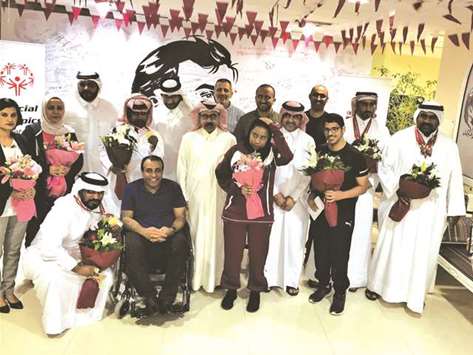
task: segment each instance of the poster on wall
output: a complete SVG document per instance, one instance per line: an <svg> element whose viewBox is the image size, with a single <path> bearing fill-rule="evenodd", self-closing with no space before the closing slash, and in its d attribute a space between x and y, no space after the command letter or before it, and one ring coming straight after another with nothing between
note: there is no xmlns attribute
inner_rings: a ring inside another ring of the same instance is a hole
<svg viewBox="0 0 473 355"><path fill-rule="evenodd" d="M458 146L462 164L463 174L469 181L469 182L473 187L473 112L473 64L468 75L462 102L462 105L456 139Z"/></svg>
<svg viewBox="0 0 473 355"><path fill-rule="evenodd" d="M0 40L0 97L13 99L18 103L21 108L24 124L30 124L41 119L41 104L45 89L45 46L41 44L34 44Z"/></svg>

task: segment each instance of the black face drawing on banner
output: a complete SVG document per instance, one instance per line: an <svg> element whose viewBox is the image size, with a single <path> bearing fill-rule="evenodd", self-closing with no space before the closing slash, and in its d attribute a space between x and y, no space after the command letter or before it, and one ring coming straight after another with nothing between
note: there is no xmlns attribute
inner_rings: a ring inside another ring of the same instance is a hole
<svg viewBox="0 0 473 355"><path fill-rule="evenodd" d="M203 100L209 100L213 98L214 96L214 85L208 84L207 85L206 83L199 86L195 89L195 91L202 99Z"/></svg>
<svg viewBox="0 0 473 355"><path fill-rule="evenodd" d="M234 82L238 80L238 71L235 67L236 63L232 63L230 52L221 44L211 39L206 42L200 37L194 35L192 39L174 41L159 47L148 54L141 62L138 66L135 72L135 77L132 86L132 92L135 93L139 92L151 98L155 95L154 91L159 88L162 82L167 79L175 79L179 81L179 64L190 61L209 71L212 74L217 72L221 66L226 66L232 70Z"/></svg>
<svg viewBox="0 0 473 355"><path fill-rule="evenodd" d="M468 94L465 102L464 119L465 122L470 130L473 130L473 87Z"/></svg>

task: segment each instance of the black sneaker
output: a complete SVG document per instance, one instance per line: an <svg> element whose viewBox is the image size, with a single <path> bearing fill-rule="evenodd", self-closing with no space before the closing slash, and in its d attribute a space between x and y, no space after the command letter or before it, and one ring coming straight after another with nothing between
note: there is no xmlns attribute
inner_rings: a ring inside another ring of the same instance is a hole
<svg viewBox="0 0 473 355"><path fill-rule="evenodd" d="M319 302L329 294L330 294L332 287L331 289L331 285L327 285L329 286L321 287L317 288L317 290L309 296L309 302L311 303L315 303Z"/></svg>
<svg viewBox="0 0 473 355"><path fill-rule="evenodd" d="M335 293L333 297L332 302L330 309L330 314L338 316L338 315L342 315L344 311L346 297L346 293L344 292L342 293Z"/></svg>
<svg viewBox="0 0 473 355"><path fill-rule="evenodd" d="M248 300L247 308L246 308L248 312L253 313L259 310L260 304L260 293L257 291L250 291L249 302Z"/></svg>
<svg viewBox="0 0 473 355"><path fill-rule="evenodd" d="M314 288L314 289L319 287L319 282L315 280L311 279L310 278L307 282L308 287L313 288Z"/></svg>
<svg viewBox="0 0 473 355"><path fill-rule="evenodd" d="M233 309L234 302L237 297L237 293L236 290L232 289L228 289L223 299L222 298L221 307L225 310L230 310L232 307Z"/></svg>

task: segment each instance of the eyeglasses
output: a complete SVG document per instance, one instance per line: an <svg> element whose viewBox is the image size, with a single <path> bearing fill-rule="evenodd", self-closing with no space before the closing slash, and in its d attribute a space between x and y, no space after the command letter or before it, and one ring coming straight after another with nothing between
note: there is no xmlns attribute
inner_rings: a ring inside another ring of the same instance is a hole
<svg viewBox="0 0 473 355"><path fill-rule="evenodd" d="M336 133L342 128L340 127L333 127L331 128L324 128L324 132L327 133Z"/></svg>

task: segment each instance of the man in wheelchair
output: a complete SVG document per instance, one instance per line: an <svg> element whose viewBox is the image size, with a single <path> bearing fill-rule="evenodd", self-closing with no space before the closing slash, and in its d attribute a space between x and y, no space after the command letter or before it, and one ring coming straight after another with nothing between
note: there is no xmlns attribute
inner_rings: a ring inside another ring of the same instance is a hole
<svg viewBox="0 0 473 355"><path fill-rule="evenodd" d="M151 315L157 312L166 313L170 310L175 299L186 259L187 253L187 240L183 230L186 223L186 203L180 187L176 182L168 179L162 178L164 166L163 160L159 156L151 155L144 158L141 163L142 178L128 184L125 189L121 209L121 214L126 230L125 236L126 254L126 273L130 282L140 296L144 298L146 315ZM156 291L151 282L149 273L157 264L161 264L164 258L166 272L164 284L158 299L156 295Z"/></svg>

